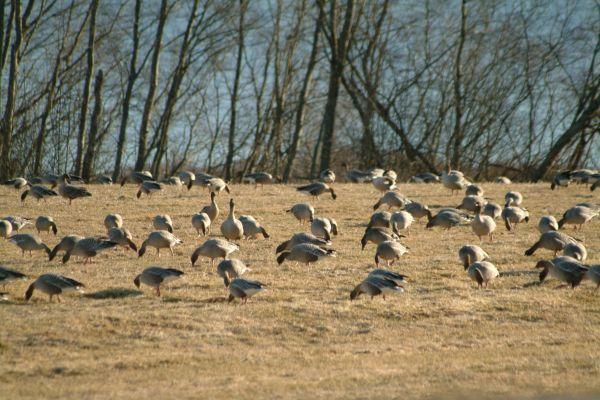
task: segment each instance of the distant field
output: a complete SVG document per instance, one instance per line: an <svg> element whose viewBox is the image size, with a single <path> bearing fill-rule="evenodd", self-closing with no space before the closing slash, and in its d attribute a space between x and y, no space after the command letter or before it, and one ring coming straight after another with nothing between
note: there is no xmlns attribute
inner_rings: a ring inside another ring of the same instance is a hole
<svg viewBox="0 0 600 400"><path fill-rule="evenodd" d="M245 306L226 304L224 285L205 258L193 269L188 257L203 238L196 240L189 217L210 201L206 191L196 186L191 191L168 188L162 194L135 200L136 186L89 186L94 197L75 201L70 208L64 199L52 199L46 204L29 199L22 207L14 190L0 187L0 216L17 215L33 218L42 214L53 216L58 225L58 236L41 235L52 248L65 234L104 235L103 217L110 212L121 213L138 246L151 230L151 217L160 212L173 216L176 235L183 240L173 257L166 251L159 260L152 249L140 260L133 252L109 251L97 256L94 264L84 265L75 258L64 266L40 253L22 258L18 249L6 241L0 240L1 263L35 277L52 270L86 283L86 295L65 295L61 304L49 302L39 291L28 304L21 299L31 280L6 286L13 299L0 305L0 398L201 398L240 399L264 398L333 399L360 398L543 398L566 395L592 399L600 395L600 295L588 281L576 290L553 290L558 283L551 279L537 286L538 274L518 273L496 279L487 290L476 290L456 256L460 245L479 242L467 225L451 231L425 230L424 222L414 224L410 235L402 241L411 249L395 268L413 278L403 296L349 301L349 292L373 267L374 244L361 251L359 241L379 194L369 185L335 184L338 200L325 196L316 202L295 191L294 186L274 185L259 187L232 185L240 214L252 214L272 236L269 240L243 241L237 256L252 266L248 278L267 283L269 290L255 296ZM592 193L583 186L552 192L547 184L483 185L487 197L500 204L507 190L520 190L533 219L512 235L499 221L494 243L482 245L500 271L532 271L537 260L552 257L545 249L528 258L522 254L538 238L537 221L544 213L559 217L566 208L582 201L600 202L600 192ZM309 230L283 211L296 202L312 202L318 215L336 218L341 234L333 240L338 256L308 267L291 263L276 266L274 247L295 232ZM147 286L138 291L132 279L150 264L184 269L186 276L165 289L160 299ZM399 184L400 193L434 207L459 205L462 196L453 196L440 185ZM584 242L589 252L588 263L600 263L600 219L596 219L578 232L566 231ZM222 212L211 231L216 235L225 216L229 196L223 192L217 199ZM35 230L29 225L22 233Z"/></svg>

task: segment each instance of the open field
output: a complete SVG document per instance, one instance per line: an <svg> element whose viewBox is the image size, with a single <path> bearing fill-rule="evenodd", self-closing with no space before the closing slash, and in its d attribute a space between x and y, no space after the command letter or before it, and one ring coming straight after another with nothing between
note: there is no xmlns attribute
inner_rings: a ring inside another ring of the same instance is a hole
<svg viewBox="0 0 600 400"><path fill-rule="evenodd" d="M75 201L70 208L62 197L38 203L30 199L21 207L16 191L0 187L0 214L33 218L41 214L52 215L59 226L58 237L41 235L52 248L65 234L104 235L103 217L110 212L121 213L138 246L151 230L151 217L160 212L173 216L176 235L184 241L173 258L167 252L157 259L153 248L140 260L132 252L108 251L95 258L94 264L84 265L75 259L62 266L59 257L50 264L43 252L22 258L17 247L0 240L1 263L33 276L54 270L87 284L86 295L64 295L62 303L51 303L38 291L27 304L21 298L31 280L6 286L13 299L0 305L0 399L31 398L330 398L533 398L566 395L594 398L600 394L600 296L587 281L576 290L554 290L555 279L537 286L537 274L516 274L497 278L488 290L477 290L457 258L459 246L478 242L468 225L451 231L425 230L423 222L414 224L410 236L402 240L411 249L395 268L413 278L404 295L387 299L362 297L351 303L348 292L373 268L374 244L361 251L359 241L378 195L370 185L336 184L338 200L325 196L313 202L318 215L336 218L341 234L333 240L338 256L307 267L287 262L277 267L273 248L296 231L310 230L282 211L299 201L311 201L291 186L231 186L240 214L252 214L272 234L270 240L243 241L236 256L250 264L253 271L246 277L266 283L270 289L254 297L245 306L226 304L223 284L205 257L192 269L188 258L197 244L189 217L210 201L206 191L196 186L189 192L167 188L163 194L135 200L135 186L117 187L89 186L94 197ZM599 193L575 186L553 193L547 184L483 185L487 196L499 204L508 189L522 191L532 220L511 235L499 222L494 243L481 245L501 272L532 270L537 260L551 257L550 251L540 250L531 258L522 254L539 236L536 226L540 216L549 213L559 217L566 208L582 201L600 202ZM131 281L144 267L158 265L184 269L186 276L165 289L160 299L145 285L139 292ZM453 196L440 185L400 185L400 193L434 207L458 205L462 196ZM589 251L588 263L600 263L600 220L596 219L572 235L583 240ZM222 213L212 229L217 234L230 198L224 193L217 198ZM21 232L33 232L31 224Z"/></svg>

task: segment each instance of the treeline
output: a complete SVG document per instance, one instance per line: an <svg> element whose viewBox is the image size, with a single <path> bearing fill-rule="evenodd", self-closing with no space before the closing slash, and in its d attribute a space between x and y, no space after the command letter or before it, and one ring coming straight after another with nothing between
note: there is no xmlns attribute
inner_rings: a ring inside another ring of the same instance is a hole
<svg viewBox="0 0 600 400"><path fill-rule="evenodd" d="M147 169L157 176L168 176L184 168L221 174L233 180L249 171L262 170L287 179L315 177L320 170L347 162L354 167L382 166L396 169L403 177L417 171L439 171L446 161L479 180L497 174L536 180L559 168L598 167L600 159L600 59L600 5L593 0L557 3L542 1L324 0L159 0L0 0L0 178L37 175L49 172L70 172L88 178L100 173L118 177L128 169Z"/></svg>

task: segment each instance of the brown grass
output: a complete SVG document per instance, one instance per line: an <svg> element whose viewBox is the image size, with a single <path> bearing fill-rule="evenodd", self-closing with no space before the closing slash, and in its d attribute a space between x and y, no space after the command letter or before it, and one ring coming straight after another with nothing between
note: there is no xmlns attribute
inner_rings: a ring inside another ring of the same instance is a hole
<svg viewBox="0 0 600 400"><path fill-rule="evenodd" d="M269 288L242 306L221 301L227 294L220 279L204 258L196 269L191 267L188 258L197 244L189 216L209 201L207 193L196 186L189 192L168 188L163 194L135 200L135 187L90 187L94 197L76 201L70 208L63 198L20 206L16 191L0 188L1 215L20 215L33 218L41 214L53 215L59 226L59 237L41 235L51 247L65 234L103 235L103 217L110 212L121 213L139 245L151 228L151 217L160 212L172 215L176 233L183 241L172 258L167 252L159 260L152 249L140 260L131 252L109 251L99 255L91 266L72 259L68 264L51 263L40 253L22 258L18 249L6 241L0 241L1 262L34 277L53 270L86 283L87 294L65 296L61 304L51 303L38 291L28 304L21 300L29 281L8 285L13 300L0 304L0 398L340 398L535 398L553 395L591 397L600 395L600 296L588 281L576 290L554 290L555 280L536 285L536 274L512 274L496 279L489 290L477 290L458 261L457 250L461 245L478 241L467 225L446 233L424 229L424 223L414 225L411 235L402 241L411 249L396 268L414 279L403 295L390 299L349 301L349 292L373 267L374 245L361 252L359 240L378 196L370 185L337 184L338 201L325 197L313 203L319 215L336 218L342 234L333 240L339 256L308 267L286 263L278 268L273 248L296 231L307 230L282 210L299 201L311 201L290 186L276 185L255 189L249 186L233 186L232 194L239 205L239 214L253 214L272 236L270 240L243 241L237 256L250 264L254 271L247 277L265 282ZM484 184L487 196L500 203L508 188L521 191L533 220L510 235L499 222L495 243L482 245L500 271L532 270L536 260L551 257L544 249L528 259L522 252L538 238L537 221L542 214L559 215L574 203L599 199L581 186L552 193L547 185L518 184L507 186ZM148 265L182 268L187 276L163 291L165 297L157 299L147 286L140 293L133 284L133 277ZM434 206L457 205L461 201L439 185L402 185L402 194ZM597 219L573 235L585 241L591 262L599 263L600 223ZM218 199L222 213L212 230L217 234L229 198L224 193Z"/></svg>

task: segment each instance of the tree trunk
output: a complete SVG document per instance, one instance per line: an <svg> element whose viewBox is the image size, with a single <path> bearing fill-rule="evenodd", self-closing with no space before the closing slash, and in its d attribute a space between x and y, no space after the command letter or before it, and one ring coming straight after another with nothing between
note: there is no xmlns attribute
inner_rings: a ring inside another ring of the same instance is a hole
<svg viewBox="0 0 600 400"><path fill-rule="evenodd" d="M103 75L103 71L99 70L96 76L94 87L94 107L90 123L90 128L87 148L83 162L82 169L82 178L88 183L92 174L96 148L96 139L98 136L99 127L101 122L102 106L102 95Z"/></svg>
<svg viewBox="0 0 600 400"><path fill-rule="evenodd" d="M61 52L60 50L56 57L51 78L48 84L48 92L46 102L43 113L42 112L40 123L40 128L35 146L35 153L33 173L35 175L39 175L41 171L41 166L44 148L44 144L46 133L47 121L54 104L54 98L56 85L58 77L58 72L61 62Z"/></svg>
<svg viewBox="0 0 600 400"><path fill-rule="evenodd" d="M455 120L452 138L453 138L453 149L451 163L455 168L460 168L462 140L462 98L461 87L462 73L461 69L462 53L466 36L466 0L461 0L461 9L460 32L459 40L455 63L454 91L455 113Z"/></svg>

